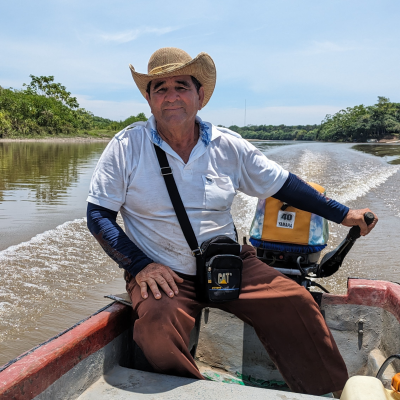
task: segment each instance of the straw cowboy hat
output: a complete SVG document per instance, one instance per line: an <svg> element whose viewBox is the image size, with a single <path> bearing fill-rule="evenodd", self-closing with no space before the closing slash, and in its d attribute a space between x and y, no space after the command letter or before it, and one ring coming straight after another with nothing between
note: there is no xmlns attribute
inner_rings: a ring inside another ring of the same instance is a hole
<svg viewBox="0 0 400 400"><path fill-rule="evenodd" d="M215 87L216 79L216 70L215 65L211 57L206 53L202 52L192 59L188 53L180 49L171 47L162 48L153 53L148 64L148 74L142 74L135 71L134 67L130 63L129 65L133 78L143 96L146 97L146 89L149 82L155 79L180 75L190 75L196 78L202 85L204 89L204 97L203 108L210 99Z"/></svg>

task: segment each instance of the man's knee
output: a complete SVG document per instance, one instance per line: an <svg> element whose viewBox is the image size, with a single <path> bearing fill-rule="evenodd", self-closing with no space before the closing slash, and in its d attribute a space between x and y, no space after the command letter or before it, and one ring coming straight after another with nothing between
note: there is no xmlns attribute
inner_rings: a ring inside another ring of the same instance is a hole
<svg viewBox="0 0 400 400"><path fill-rule="evenodd" d="M144 301L139 308L140 312L139 317L135 322L134 326L133 339L143 351L146 357L157 370L167 370L173 367L175 362L173 356L171 359L171 352L187 352L189 343L190 333L195 323L195 319L180 308L178 302L171 299L164 295L165 299L151 301L149 298Z"/></svg>
<svg viewBox="0 0 400 400"><path fill-rule="evenodd" d="M186 341L195 322L195 318L189 315L180 308L178 302L175 298L168 298L165 294L163 297L159 300L149 298L143 301L138 310L138 320L136 320L134 328L134 339L138 341L146 341L150 338L153 340L159 340L164 341L169 339L177 333Z"/></svg>
<svg viewBox="0 0 400 400"><path fill-rule="evenodd" d="M146 322L146 325L150 326L154 324L159 325L172 321L176 316L178 308L176 303L175 298L168 298L164 293L161 298L162 299L157 300L152 297L151 293L148 298L142 302L137 309L138 319Z"/></svg>
<svg viewBox="0 0 400 400"><path fill-rule="evenodd" d="M154 343L155 344L160 342L169 330L169 326L172 325L172 321L174 318L174 313L177 311L172 309L163 299L157 300L151 299L150 297L144 301L139 310L139 318L135 321L134 328L134 339L142 349L146 348L148 344ZM147 302L149 304L143 304Z"/></svg>

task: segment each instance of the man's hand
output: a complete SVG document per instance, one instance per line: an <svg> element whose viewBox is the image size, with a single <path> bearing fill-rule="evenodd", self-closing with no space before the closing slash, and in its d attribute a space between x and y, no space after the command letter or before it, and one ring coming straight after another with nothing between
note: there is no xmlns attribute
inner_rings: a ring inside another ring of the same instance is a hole
<svg viewBox="0 0 400 400"><path fill-rule="evenodd" d="M365 236L374 228L378 221L378 218L373 212L374 220L368 227L364 220L364 213L372 211L367 208L366 209L352 210L350 209L348 213L344 219L341 224L348 227L356 226L360 226L360 232L361 236Z"/></svg>
<svg viewBox="0 0 400 400"><path fill-rule="evenodd" d="M179 292L175 281L182 284L183 280L173 271L168 267L164 265L156 263L152 263L147 265L144 269L137 274L135 279L141 289L141 295L145 300L148 296L147 290L147 286L149 286L152 292L155 299L161 299L161 294L159 289L159 285L167 295L171 298Z"/></svg>

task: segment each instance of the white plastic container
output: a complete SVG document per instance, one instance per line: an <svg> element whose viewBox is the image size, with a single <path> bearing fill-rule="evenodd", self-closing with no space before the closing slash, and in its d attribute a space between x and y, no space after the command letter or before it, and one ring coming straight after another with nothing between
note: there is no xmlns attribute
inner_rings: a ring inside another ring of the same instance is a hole
<svg viewBox="0 0 400 400"><path fill-rule="evenodd" d="M347 381L342 394L339 400L400 400L400 394L393 391L385 389L381 381L375 377L361 376L353 376Z"/></svg>

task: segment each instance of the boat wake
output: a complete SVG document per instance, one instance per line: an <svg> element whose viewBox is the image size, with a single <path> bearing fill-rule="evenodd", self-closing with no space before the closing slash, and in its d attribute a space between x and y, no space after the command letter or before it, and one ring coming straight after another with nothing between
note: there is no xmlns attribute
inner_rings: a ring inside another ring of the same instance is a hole
<svg viewBox="0 0 400 400"><path fill-rule="evenodd" d="M386 181L400 170L400 165L388 165L381 159L352 151L349 147L334 146L327 148L326 144L309 143L290 146L284 146L265 151L266 155L306 181L317 183L325 187L328 196L344 204L351 206L351 203L383 185ZM232 213L240 238L248 233L255 211L257 200L239 192L232 207ZM388 206L400 217L400 209L397 205L398 195L394 192L390 195L385 188L381 195ZM344 232L338 232L334 229L331 236L341 236Z"/></svg>
<svg viewBox="0 0 400 400"><path fill-rule="evenodd" d="M11 338L15 338L19 333L32 328L36 321L50 310L61 306L67 300L74 298L83 298L87 290L99 283L106 283L122 275L120 270L112 265L112 261L108 258L88 231L86 225L86 218L67 222L53 229L37 235L29 241L10 247L0 252L0 262L2 273L0 280L0 341Z"/></svg>
<svg viewBox="0 0 400 400"><path fill-rule="evenodd" d="M351 150L350 146L334 144L330 145L315 143L307 143L278 149L273 155L273 159L303 179L317 183L325 187L328 196L346 205L366 195L375 189L379 188L400 170L400 165L389 165L383 159ZM383 195L387 203L394 203L398 198L390 200L385 187ZM398 213L398 209L393 210Z"/></svg>

